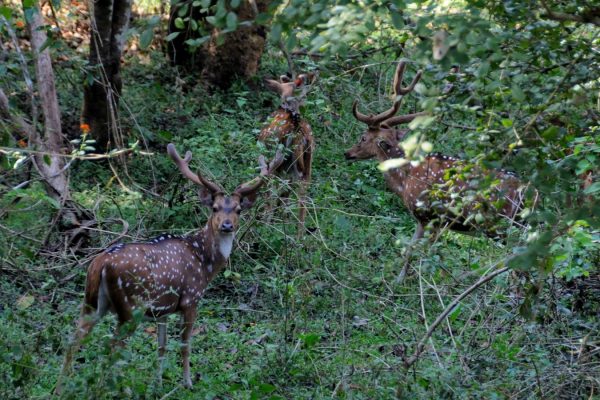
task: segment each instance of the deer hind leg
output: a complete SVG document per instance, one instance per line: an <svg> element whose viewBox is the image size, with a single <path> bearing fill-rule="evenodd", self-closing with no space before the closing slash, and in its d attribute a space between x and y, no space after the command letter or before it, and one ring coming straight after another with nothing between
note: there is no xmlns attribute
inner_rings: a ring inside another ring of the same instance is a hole
<svg viewBox="0 0 600 400"><path fill-rule="evenodd" d="M166 325L168 317L164 316L157 319L157 329L158 351L158 381L159 385L162 385L162 378L163 374L164 362L167 340L167 327Z"/></svg>
<svg viewBox="0 0 600 400"><path fill-rule="evenodd" d="M189 361L191 349L191 340L194 322L196 315L196 311L195 307L185 308L183 312L183 327L181 335L181 351L183 371L183 385L187 388L191 388L192 384L190 372L190 361Z"/></svg>
<svg viewBox="0 0 600 400"><path fill-rule="evenodd" d="M129 322L133 320L133 311L131 302L133 299L128 298L125 292L119 291L110 296L111 302L115 312L117 315L118 324L115 330L115 336L112 342L114 348L123 346L126 338L133 333L134 327L127 324Z"/></svg>
<svg viewBox="0 0 600 400"><path fill-rule="evenodd" d="M77 323L77 327L72 339L67 348L62 368L55 387L55 394L60 395L63 387L63 379L71 373L72 362L74 356L78 351L81 345L81 343L90 332L104 314L106 313L107 307L102 310L94 310L92 306L85 304L83 304L80 318Z"/></svg>

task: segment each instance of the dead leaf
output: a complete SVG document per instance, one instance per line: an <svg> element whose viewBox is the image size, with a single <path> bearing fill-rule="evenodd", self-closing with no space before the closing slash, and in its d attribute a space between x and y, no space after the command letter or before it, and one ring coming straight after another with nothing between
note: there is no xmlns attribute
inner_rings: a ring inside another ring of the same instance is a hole
<svg viewBox="0 0 600 400"><path fill-rule="evenodd" d="M33 296L29 295L23 295L18 299L16 303L17 309L22 310L24 310L28 308L34 303L35 299Z"/></svg>

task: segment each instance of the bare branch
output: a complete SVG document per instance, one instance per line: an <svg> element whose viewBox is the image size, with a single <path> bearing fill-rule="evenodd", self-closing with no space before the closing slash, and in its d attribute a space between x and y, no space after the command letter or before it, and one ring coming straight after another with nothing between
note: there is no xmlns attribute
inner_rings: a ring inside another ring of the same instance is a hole
<svg viewBox="0 0 600 400"><path fill-rule="evenodd" d="M420 340L413 355L409 358L404 360L405 367L408 368L416 362L423 351L426 343L432 335L435 330L454 309L461 301L478 288L485 284L499 275L509 270L509 267L503 267L486 276L481 277L480 279L461 294L452 301L436 319L429 328L424 336Z"/></svg>
<svg viewBox="0 0 600 400"><path fill-rule="evenodd" d="M600 7L594 7L590 8L579 14L571 14L560 12L553 11L548 5L545 0L540 0L542 5L547 13L542 15L540 17L562 22L567 22L590 23L597 26L600 26Z"/></svg>

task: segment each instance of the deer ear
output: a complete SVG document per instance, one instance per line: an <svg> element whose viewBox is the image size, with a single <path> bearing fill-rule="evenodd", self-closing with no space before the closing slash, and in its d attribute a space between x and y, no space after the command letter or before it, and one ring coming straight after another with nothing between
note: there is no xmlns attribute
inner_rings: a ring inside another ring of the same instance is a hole
<svg viewBox="0 0 600 400"><path fill-rule="evenodd" d="M377 143L378 147L380 147L383 151L387 153L392 147L386 140L382 139L380 139Z"/></svg>
<svg viewBox="0 0 600 400"><path fill-rule="evenodd" d="M198 192L201 203L205 206L210 207L214 204L214 196L212 192L205 187L203 185L199 190Z"/></svg>
<svg viewBox="0 0 600 400"><path fill-rule="evenodd" d="M253 193L246 194L248 195L242 197L240 203L241 208L244 210L251 208L254 204L257 198L257 192L253 192Z"/></svg>
<svg viewBox="0 0 600 400"><path fill-rule="evenodd" d="M399 141L403 140L405 136L408 131L409 130L398 130L396 133L396 139Z"/></svg>

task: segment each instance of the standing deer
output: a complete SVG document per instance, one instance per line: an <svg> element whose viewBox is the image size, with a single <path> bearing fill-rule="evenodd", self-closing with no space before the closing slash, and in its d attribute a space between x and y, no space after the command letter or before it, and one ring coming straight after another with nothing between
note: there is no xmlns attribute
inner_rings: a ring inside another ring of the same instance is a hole
<svg viewBox="0 0 600 400"><path fill-rule="evenodd" d="M475 169L469 173L472 182L461 177L465 166L464 161L437 153L426 155L423 161L416 165L410 163L385 171L384 176L388 187L401 198L405 206L417 221L417 225L413 238L413 242L424 236L424 227L432 221L436 227L446 227L452 230L465 232L480 231L489 236L495 236L499 233L495 229L496 223L502 218L507 218L514 222L523 205L523 184L514 174L500 170L487 170ZM413 91L423 72L419 70L408 87L402 87L406 63L400 62L396 70L393 88L397 96L391 108L379 114L366 116L357 110L358 101L353 102L353 113L356 119L368 126L357 144L344 153L347 160L365 160L374 158L381 162L391 159L404 158L406 153L399 145L410 131L406 129L395 128L398 124L412 122L416 117L426 115L425 112L394 116L398 112L402 97ZM487 197L477 193L478 186L477 182L495 182L486 189Z"/></svg>
<svg viewBox="0 0 600 400"><path fill-rule="evenodd" d="M280 77L279 81L269 79L265 80L267 87L281 96L281 104L277 110L271 114L268 125L263 128L257 139L268 147L281 144L288 150L288 154L277 172L280 174L284 172L292 174L294 178L300 181L299 196L299 222L298 233L300 234L303 230L306 213L306 196L311 177L312 159L315 147L312 129L306 120L300 115L300 107L310 87L316 78L315 74L301 74L295 79L291 80L285 75ZM301 93L294 98L294 91L301 88Z"/></svg>
<svg viewBox="0 0 600 400"><path fill-rule="evenodd" d="M107 249L93 260L88 269L84 301L73 344L67 351L61 378L69 371L73 356L82 340L108 311L115 313L118 319L118 329L132 318L133 309L140 307L146 312L144 316L157 321L159 369L159 382L161 378L167 338L166 321L168 315L179 312L182 316L183 327L181 335L182 345L183 385L188 388L192 386L189 361L191 346L190 342L197 305L207 286L227 263L231 253L241 211L252 206L265 177L272 173L284 159L280 151L268 166L262 156L259 160L261 167L260 175L252 180L237 187L231 196L226 195L222 187L199 174L193 173L188 166L193 154L188 151L182 160L173 144L168 144L167 152L183 175L200 187L200 199L202 204L212 208L212 213L203 229L197 234L184 237L164 235L145 243L118 244ZM60 391L60 379L56 389Z"/></svg>

